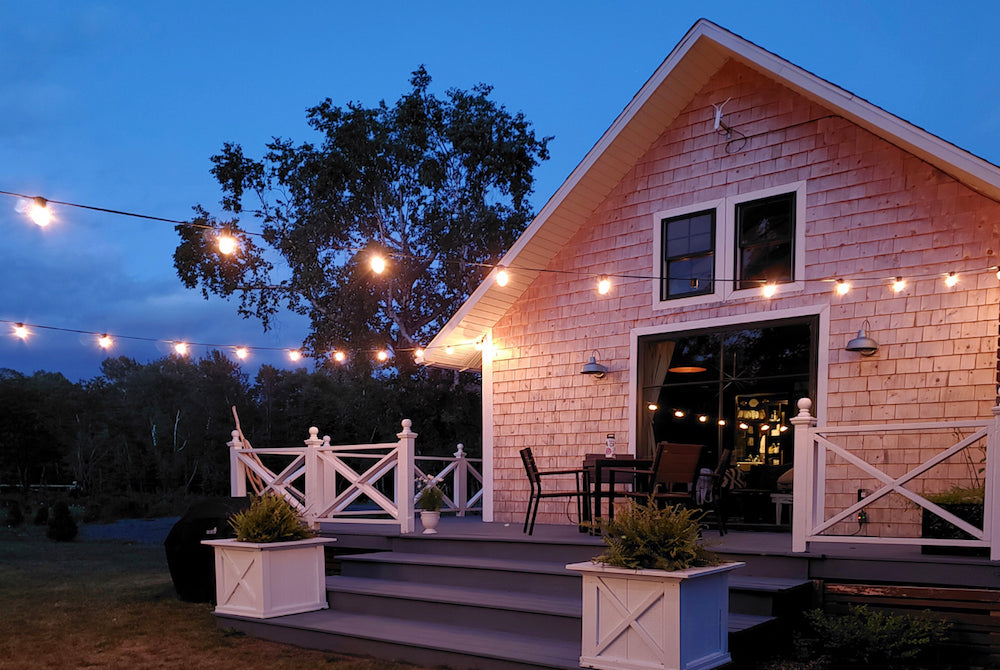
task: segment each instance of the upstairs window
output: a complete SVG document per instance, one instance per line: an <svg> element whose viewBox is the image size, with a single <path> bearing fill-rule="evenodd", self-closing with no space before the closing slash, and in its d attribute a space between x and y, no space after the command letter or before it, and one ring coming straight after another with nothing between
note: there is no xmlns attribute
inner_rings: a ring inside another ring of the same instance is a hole
<svg viewBox="0 0 1000 670"><path fill-rule="evenodd" d="M794 192L783 195L740 203L736 207L736 265L735 274L737 290L759 287L765 282L776 283L785 283L793 280L796 199Z"/></svg>
<svg viewBox="0 0 1000 670"><path fill-rule="evenodd" d="M712 293L714 289L715 244L716 213L714 209L690 214L661 219L662 258L660 300L666 300Z"/></svg>

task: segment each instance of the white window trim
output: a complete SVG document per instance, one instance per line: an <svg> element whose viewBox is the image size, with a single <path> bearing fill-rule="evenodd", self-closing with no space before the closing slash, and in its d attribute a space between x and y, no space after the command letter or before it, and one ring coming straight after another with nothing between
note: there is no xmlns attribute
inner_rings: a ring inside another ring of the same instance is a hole
<svg viewBox="0 0 1000 670"><path fill-rule="evenodd" d="M793 274L795 281L778 285L776 296L804 290L805 258L806 181L793 183L658 212L653 215L653 260L654 276L652 295L652 309L657 312L726 301L760 296L760 289L755 288L738 290L734 289L736 242L735 230L736 208L742 203L795 192L795 232L793 246ZM662 220L707 210L715 210L716 216L715 243L715 280L712 292L691 297L660 300L660 275L662 271Z"/></svg>
<svg viewBox="0 0 1000 670"><path fill-rule="evenodd" d="M811 398L813 405L811 412L821 426L826 424L830 355L830 304L818 304L803 307L765 311L757 314L749 314L641 327L630 330L629 399L629 441L626 453L636 454L638 424L638 371L639 339L648 336L693 331L701 331L734 326L751 326L764 322L781 321L807 317L818 317L816 387L816 398Z"/></svg>

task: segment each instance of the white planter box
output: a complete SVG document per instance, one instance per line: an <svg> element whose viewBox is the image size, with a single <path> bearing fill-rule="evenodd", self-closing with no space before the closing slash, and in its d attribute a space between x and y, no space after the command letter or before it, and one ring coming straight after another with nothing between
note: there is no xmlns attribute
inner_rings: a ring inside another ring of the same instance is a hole
<svg viewBox="0 0 1000 670"><path fill-rule="evenodd" d="M267 618L328 608L326 596L324 545L336 541L331 538L310 538L288 542L262 543L241 542L231 539L201 541L206 545L214 547L215 560L217 613L257 618Z"/></svg>
<svg viewBox="0 0 1000 670"><path fill-rule="evenodd" d="M716 566L669 572L658 570L630 570L587 562L566 565L567 569L580 572L583 579L583 620L581 666L601 669L656 670L699 670L718 667L731 661L728 648L729 571L746 564L735 562Z"/></svg>

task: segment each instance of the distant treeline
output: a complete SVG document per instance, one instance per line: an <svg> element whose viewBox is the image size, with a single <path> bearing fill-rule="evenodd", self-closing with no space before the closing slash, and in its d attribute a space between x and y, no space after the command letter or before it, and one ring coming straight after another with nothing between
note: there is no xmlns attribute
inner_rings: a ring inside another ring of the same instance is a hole
<svg viewBox="0 0 1000 670"><path fill-rule="evenodd" d="M480 384L475 376L421 368L409 374L380 374L348 367L327 368L313 372L262 367L253 382L231 361L216 350L199 361L173 356L142 364L125 357L104 360L101 376L74 384L58 373L38 372L30 376L0 368L0 486L9 491L35 485L75 484L75 493L86 496L227 495L229 491L229 459L227 446L234 424L231 407L236 406L244 434L255 447L301 445L312 425L333 442L351 444L395 441L402 418L412 419L420 455L453 454L457 443L463 443L469 455L480 455Z"/></svg>

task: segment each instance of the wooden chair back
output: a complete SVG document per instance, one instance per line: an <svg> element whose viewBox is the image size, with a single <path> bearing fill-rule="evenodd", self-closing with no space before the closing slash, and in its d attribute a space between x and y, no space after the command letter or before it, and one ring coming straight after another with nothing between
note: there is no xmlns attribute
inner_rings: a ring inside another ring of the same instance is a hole
<svg viewBox="0 0 1000 670"><path fill-rule="evenodd" d="M657 445L657 453L658 463L656 464L654 489L663 492L671 492L677 484L687 486L689 491L693 491L699 474L698 467L703 449L703 445L662 442Z"/></svg>
<svg viewBox="0 0 1000 670"><path fill-rule="evenodd" d="M532 451L530 447L525 447L519 451L529 482L533 488L538 488L540 483L537 466L534 459Z"/></svg>

